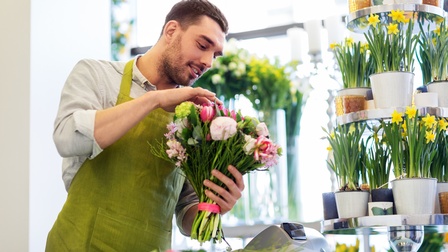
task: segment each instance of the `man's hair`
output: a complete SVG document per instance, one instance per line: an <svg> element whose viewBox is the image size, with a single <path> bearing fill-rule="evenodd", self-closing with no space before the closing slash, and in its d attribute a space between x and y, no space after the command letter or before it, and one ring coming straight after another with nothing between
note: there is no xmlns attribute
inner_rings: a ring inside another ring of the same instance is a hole
<svg viewBox="0 0 448 252"><path fill-rule="evenodd" d="M167 15L165 21L164 26L171 20L175 20L179 22L183 30L191 25L197 23L202 16L207 16L214 20L221 27L222 31L226 34L228 33L228 22L223 13L213 4L206 0L182 0L175 4Z"/></svg>

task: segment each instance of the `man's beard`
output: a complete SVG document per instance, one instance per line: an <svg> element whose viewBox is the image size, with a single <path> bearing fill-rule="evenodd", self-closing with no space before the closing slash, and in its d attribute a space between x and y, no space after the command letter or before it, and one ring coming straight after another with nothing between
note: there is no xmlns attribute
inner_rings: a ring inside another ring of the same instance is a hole
<svg viewBox="0 0 448 252"><path fill-rule="evenodd" d="M162 76L167 78L169 83L173 84L175 86L180 85L185 86L189 86L193 84L195 80L191 80L189 77L189 70L186 74L186 69L188 68L188 64L181 63L184 62L181 52L181 41L182 37L180 34L176 39L165 51L162 56L162 61L158 69L159 72Z"/></svg>

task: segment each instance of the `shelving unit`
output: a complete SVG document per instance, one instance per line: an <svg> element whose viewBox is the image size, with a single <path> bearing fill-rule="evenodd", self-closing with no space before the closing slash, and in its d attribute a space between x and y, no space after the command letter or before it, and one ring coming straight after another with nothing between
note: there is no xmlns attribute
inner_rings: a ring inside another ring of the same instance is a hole
<svg viewBox="0 0 448 252"><path fill-rule="evenodd" d="M394 110L404 113L407 108L402 107L398 108L378 109L364 110L350 113L341 115L336 118L336 124L346 124L361 121L366 121L370 120L390 118ZM448 108L444 107L423 107L418 109L418 115L424 115L428 114L433 115L437 117L448 117Z"/></svg>
<svg viewBox="0 0 448 252"><path fill-rule="evenodd" d="M448 232L448 215L442 214L429 214L425 215L396 215L374 216L366 216L354 218L325 220L321 222L321 233L326 234L361 235L364 237L364 251L370 250L369 235L386 235L396 234L400 231L412 231L407 234L406 238L416 235L421 235L425 232L430 233L436 232L440 233L444 232ZM351 32L364 33L369 29L369 24L368 19L371 14L378 14L381 23L390 23L389 13L394 10L401 10L405 12L405 16L435 28L436 22L447 15L443 9L432 5L416 4L390 4L386 5L378 5L365 8L359 10L351 13L345 18L347 27ZM365 110L342 115L335 118L338 125L364 121L370 122L373 124L380 120L389 119L394 111L405 112L406 108L394 108ZM419 115L424 115L428 114L440 117L448 117L448 108L436 107L424 107L419 109ZM418 25L415 29L419 29Z"/></svg>
<svg viewBox="0 0 448 252"><path fill-rule="evenodd" d="M351 31L355 32L360 33L367 31L368 27L368 19L369 15L373 14L377 14L380 18L380 22L389 22L389 17L386 15L393 10L403 10L406 16L421 20L421 21L435 25L435 21L439 18L444 18L446 14L443 9L435 6L430 5L418 4L390 4L386 5L378 5L365 8L359 10L348 15L346 20L347 24L347 28Z"/></svg>

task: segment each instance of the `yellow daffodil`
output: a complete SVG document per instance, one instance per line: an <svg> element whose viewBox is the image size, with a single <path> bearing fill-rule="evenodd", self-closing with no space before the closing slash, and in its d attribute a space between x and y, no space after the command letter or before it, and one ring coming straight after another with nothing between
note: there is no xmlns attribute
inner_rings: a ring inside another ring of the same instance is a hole
<svg viewBox="0 0 448 252"><path fill-rule="evenodd" d="M348 37L345 39L345 43L348 45L350 45L354 43L354 39L352 37Z"/></svg>
<svg viewBox="0 0 448 252"><path fill-rule="evenodd" d="M329 46L331 50L337 49L336 48L340 45L338 43L331 43Z"/></svg>
<svg viewBox="0 0 448 252"><path fill-rule="evenodd" d="M395 35L399 33L398 24L394 23L392 23L387 26L388 34L393 34Z"/></svg>
<svg viewBox="0 0 448 252"><path fill-rule="evenodd" d="M408 134L406 133L407 131L407 125L405 120L401 126L402 130L403 128L402 136L404 137Z"/></svg>
<svg viewBox="0 0 448 252"><path fill-rule="evenodd" d="M434 31L434 35L435 34L439 36L440 36L441 29L440 24L439 27L438 25Z"/></svg>
<svg viewBox="0 0 448 252"><path fill-rule="evenodd" d="M406 110L406 115L407 115L409 119L413 119L416 115L417 114L417 110L415 106L411 106L413 107L407 107Z"/></svg>
<svg viewBox="0 0 448 252"><path fill-rule="evenodd" d="M422 118L422 120L427 128L431 129L437 122L436 121L435 116L432 116L428 114L426 116Z"/></svg>
<svg viewBox="0 0 448 252"><path fill-rule="evenodd" d="M426 131L426 132L425 136L426 140L427 145L429 142L434 142L435 140L435 134L431 131Z"/></svg>
<svg viewBox="0 0 448 252"><path fill-rule="evenodd" d="M391 122L394 123L398 124L402 122L403 120L403 113L397 112L399 111L394 110L394 113L393 111Z"/></svg>
<svg viewBox="0 0 448 252"><path fill-rule="evenodd" d="M356 131L355 124L350 124L350 126L348 134L352 134Z"/></svg>
<svg viewBox="0 0 448 252"><path fill-rule="evenodd" d="M380 22L379 17L377 14L371 14L368 19L368 22L370 26L376 27L379 22Z"/></svg>
<svg viewBox="0 0 448 252"><path fill-rule="evenodd" d="M447 129L448 123L445 118L441 118L438 122L439 128L442 131L446 131Z"/></svg>
<svg viewBox="0 0 448 252"><path fill-rule="evenodd" d="M392 10L390 14L388 16L392 18L393 21L400 22L405 22L405 20L404 11L400 10Z"/></svg>

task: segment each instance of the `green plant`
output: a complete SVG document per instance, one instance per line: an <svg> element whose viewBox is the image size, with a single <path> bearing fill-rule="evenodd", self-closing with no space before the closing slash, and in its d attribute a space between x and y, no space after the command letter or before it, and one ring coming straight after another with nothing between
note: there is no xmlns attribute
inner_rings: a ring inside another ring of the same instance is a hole
<svg viewBox="0 0 448 252"><path fill-rule="evenodd" d="M370 87L370 81L369 76L373 71L373 63L372 59L369 55L368 44L359 42L354 43L353 38L346 38L343 42L339 43L334 43L329 46L333 50L339 69L342 76L343 88L366 87Z"/></svg>
<svg viewBox="0 0 448 252"><path fill-rule="evenodd" d="M195 82L195 86L204 88L214 92L219 96L223 97L225 101L228 101L235 98L235 95L242 94L244 95L251 84L248 78L248 65L254 55L252 55L245 49L238 47L236 39L230 39L227 43L222 56L218 57L213 63L212 67L206 72Z"/></svg>
<svg viewBox="0 0 448 252"><path fill-rule="evenodd" d="M335 173L338 179L340 191L345 191L360 190L360 185L364 182L361 178L362 160L362 153L361 149L362 141L362 137L366 128L366 124L361 122L355 122L357 123L339 125L331 132L330 132L324 128L323 129L327 135L327 139L330 145L329 149L332 153L333 159L328 160L328 164Z"/></svg>
<svg viewBox="0 0 448 252"><path fill-rule="evenodd" d="M248 68L247 77L250 84L245 96L251 101L253 106L257 111L262 112L263 120L268 122L270 119L270 113L276 110L281 109L291 104L291 102L288 98L292 84L290 74L295 68L294 62L287 64L281 64L277 57L273 61L266 57L252 57L249 63Z"/></svg>
<svg viewBox="0 0 448 252"><path fill-rule="evenodd" d="M113 60L120 60L121 55L125 54L126 46L129 40L134 22L134 19L129 17L123 21L123 18L117 20L117 12L127 4L127 0L113 0L112 3L111 28L111 55Z"/></svg>
<svg viewBox="0 0 448 252"><path fill-rule="evenodd" d="M367 139L362 147L362 153L363 163L366 171L368 183L371 189L377 189L387 185L389 181L390 174L392 162L390 156L390 150L386 146L383 139L378 135L381 130L381 125L379 126L373 126L372 133Z"/></svg>
<svg viewBox="0 0 448 252"><path fill-rule="evenodd" d="M435 30L431 30L430 23L424 28L422 22L418 22L422 32L419 39L419 49L417 54L417 58L422 72L423 83L426 85L434 81L448 80L448 30L445 19L442 19Z"/></svg>
<svg viewBox="0 0 448 252"><path fill-rule="evenodd" d="M419 34L413 34L414 20L406 18L403 11L399 10L394 10L389 13L371 14L368 19L369 28L365 35L365 37L369 45L369 49L373 58L375 67L374 73L381 73L387 71L404 71L413 72L414 68L414 58L415 52L418 42ZM380 22L380 14L382 20L392 20L389 22Z"/></svg>
<svg viewBox="0 0 448 252"><path fill-rule="evenodd" d="M434 141L437 147L433 161L431 163L430 168L432 177L437 178L438 182L448 182L448 138L447 131L448 123L446 118L438 118L438 122L437 133Z"/></svg>
<svg viewBox="0 0 448 252"><path fill-rule="evenodd" d="M383 120L381 122L384 132L383 137L387 146L390 150L394 171L395 178L408 178L421 177L428 178L432 177L430 166L436 153L437 144L435 142L438 133L437 128L437 121L435 117L428 114L425 116L419 116L416 108L414 106L406 108L405 114L398 112L396 109L391 116L391 120Z"/></svg>

